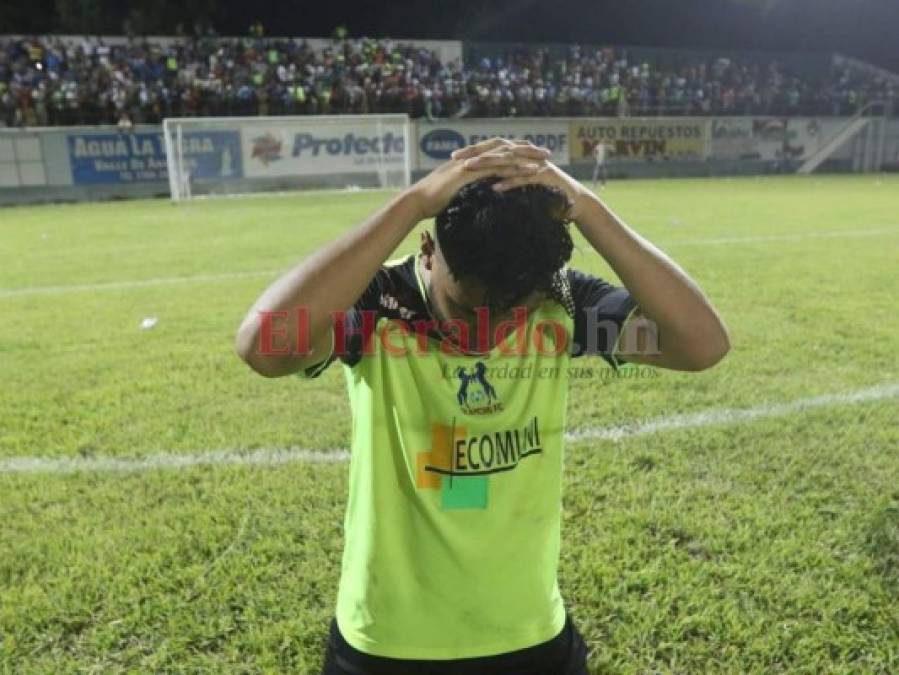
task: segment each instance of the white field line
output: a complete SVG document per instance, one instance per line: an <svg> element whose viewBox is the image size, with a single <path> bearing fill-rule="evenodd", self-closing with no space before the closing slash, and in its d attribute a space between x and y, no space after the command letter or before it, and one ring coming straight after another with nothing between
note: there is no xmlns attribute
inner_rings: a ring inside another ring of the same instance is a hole
<svg viewBox="0 0 899 675"><path fill-rule="evenodd" d="M131 458L102 457L90 458L79 457L67 458L16 457L0 461L0 473L42 473L61 474L79 472L143 472L156 469L178 469L206 465L250 465L273 466L297 462L312 463L339 463L349 459L349 454L345 449L324 451L301 449L260 449L243 453L223 450L189 454L173 454L163 453Z"/></svg>
<svg viewBox="0 0 899 675"><path fill-rule="evenodd" d="M163 285L202 282L252 277L273 276L279 273L278 269L253 271L171 277L162 277L139 280L129 280L70 285L40 286L0 289L0 299L33 295L112 290L147 287ZM863 237L899 233L899 227L863 229L776 235L767 235L715 238L685 239L658 243L664 249L680 246L723 245L759 242L815 239Z"/></svg>
<svg viewBox="0 0 899 675"><path fill-rule="evenodd" d="M628 438L672 430L751 422L758 419L783 416L816 408L838 405L845 405L899 397L899 383L892 383L840 394L830 394L783 403L765 404L749 408L735 409L711 409L697 413L677 415L625 425L602 428L576 430L566 435L568 441L591 440L595 439L617 441Z"/></svg>
<svg viewBox="0 0 899 675"><path fill-rule="evenodd" d="M237 193L194 195L188 200L176 203L183 206L188 205L192 201L207 201L229 199L253 199L269 197L298 197L327 195L328 196L340 196L356 194L367 194L383 192L392 193L402 192L402 188L370 187L353 186L340 188L326 188L291 191L273 191Z"/></svg>
<svg viewBox="0 0 899 675"><path fill-rule="evenodd" d="M885 227L879 228L832 231L773 235L760 235L736 237L707 238L675 240L659 245L666 248L675 246L716 245L723 245L775 241L785 241L815 239L863 237L899 233L899 227Z"/></svg>
<svg viewBox="0 0 899 675"><path fill-rule="evenodd" d="M16 297L41 294L56 294L87 291L97 291L136 288L185 283L194 283L254 277L271 276L278 274L279 270L259 270L257 271L235 272L172 277L162 277L139 280L102 282L98 283L70 285L25 287L8 289L0 289L0 299L8 297Z"/></svg>
<svg viewBox="0 0 899 675"><path fill-rule="evenodd" d="M17 457L0 460L0 474L66 474L78 472L141 472L160 469L177 469L205 465L239 465L272 466L298 462L314 464L346 462L350 455L346 449L318 450L291 448L285 449L262 449L244 452L223 450L191 454L172 454L164 453L132 458L99 457L95 458L63 458ZM710 409L697 413L671 416L620 426L579 429L566 434L566 441L607 440L615 442L638 436L679 429L746 423L765 418L779 417L812 409L837 405L847 405L899 397L899 383L891 383L839 394L830 394L783 403L764 404L748 408L724 409Z"/></svg>

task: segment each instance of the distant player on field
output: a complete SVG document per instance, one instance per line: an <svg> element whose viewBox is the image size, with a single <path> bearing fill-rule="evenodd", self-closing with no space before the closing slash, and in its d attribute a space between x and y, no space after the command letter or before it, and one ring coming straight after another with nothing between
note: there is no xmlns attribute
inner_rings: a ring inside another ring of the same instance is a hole
<svg viewBox="0 0 899 675"><path fill-rule="evenodd" d="M548 161L548 152L527 143L493 139L456 151L452 159L379 209L368 219L296 265L261 295L238 330L236 350L253 369L271 378L295 373L313 379L339 359L347 377L353 420L349 488L341 576L323 670L326 675L435 674L585 675L587 647L565 609L558 584L563 453L570 358L587 354L600 355L616 368L623 360L682 370L702 370L718 362L729 349L727 332L709 301L682 269L625 224L601 200ZM621 278L623 287L566 267L573 248L569 220ZM436 217L434 232L422 232L420 252L386 263L389 256L421 221Z"/></svg>
<svg viewBox="0 0 899 675"><path fill-rule="evenodd" d="M594 160L594 165L592 181L595 188L597 185L597 179L600 178L604 187L606 185L608 174L606 163L608 153L611 147L604 141L599 141L594 145L592 153Z"/></svg>

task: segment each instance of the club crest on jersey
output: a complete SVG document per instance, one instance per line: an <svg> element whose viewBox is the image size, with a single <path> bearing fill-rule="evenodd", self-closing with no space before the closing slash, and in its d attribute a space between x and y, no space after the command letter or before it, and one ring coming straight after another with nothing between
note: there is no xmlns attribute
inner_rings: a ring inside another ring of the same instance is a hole
<svg viewBox="0 0 899 675"><path fill-rule="evenodd" d="M472 368L457 367L454 373L459 382L459 386L457 390L457 401L462 410L469 414L487 414L502 411L503 407L494 388L487 378L487 367L482 361L478 361Z"/></svg>

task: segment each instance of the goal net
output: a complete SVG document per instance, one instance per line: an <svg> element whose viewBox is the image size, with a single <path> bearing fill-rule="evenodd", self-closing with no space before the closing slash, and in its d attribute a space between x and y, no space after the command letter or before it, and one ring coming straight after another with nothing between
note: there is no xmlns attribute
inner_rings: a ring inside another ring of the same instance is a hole
<svg viewBox="0 0 899 675"><path fill-rule="evenodd" d="M256 192L287 191L307 189L347 189L366 188L399 189L410 185L412 141L410 119L405 115L343 115L335 116L167 118L162 125L170 190L173 201L187 200L199 196L244 194Z"/></svg>

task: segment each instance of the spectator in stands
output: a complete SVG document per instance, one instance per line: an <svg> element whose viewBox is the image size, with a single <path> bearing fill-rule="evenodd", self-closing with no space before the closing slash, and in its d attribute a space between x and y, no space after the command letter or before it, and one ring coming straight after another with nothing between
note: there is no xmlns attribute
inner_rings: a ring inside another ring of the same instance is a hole
<svg viewBox="0 0 899 675"><path fill-rule="evenodd" d="M849 115L873 100L895 100L895 87L885 78L873 77L845 64L815 78L772 60L698 57L666 50L655 62L632 58L627 50L581 47L525 47L473 57L471 63L442 62L434 51L385 39L350 39L341 28L324 48L314 49L305 41L265 37L262 25L256 21L245 38L219 38L209 27L195 26L195 36L155 41L130 36L124 44L108 45L100 38L62 41L58 38L0 38L0 122L6 125L115 124L123 115L134 123L157 123L166 116L400 113L428 117L695 115Z"/></svg>

